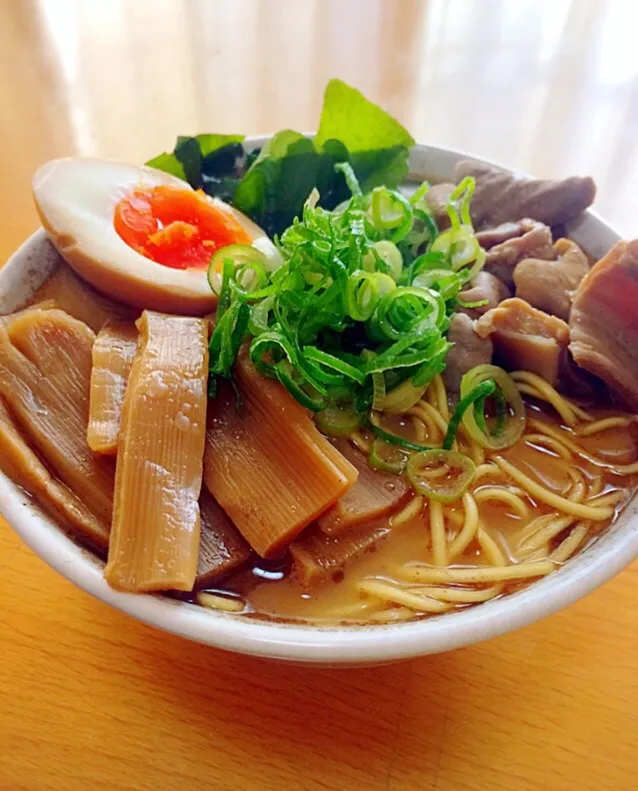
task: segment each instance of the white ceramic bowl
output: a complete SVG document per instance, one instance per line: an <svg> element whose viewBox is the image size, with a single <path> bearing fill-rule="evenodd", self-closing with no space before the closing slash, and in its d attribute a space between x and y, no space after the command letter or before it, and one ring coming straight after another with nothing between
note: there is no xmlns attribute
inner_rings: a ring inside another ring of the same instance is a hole
<svg viewBox="0 0 638 791"><path fill-rule="evenodd" d="M493 637L526 625L566 607L614 576L638 556L637 501L634 497L613 527L558 571L514 594L468 609L409 623L350 627L297 625L262 622L230 614L220 613L157 595L131 595L111 590L102 577L102 563L71 540L26 497L24 493L0 473L0 511L31 549L62 575L96 597L146 623L199 642L227 650L276 659L319 664L357 664L380 663L453 649ZM30 296L56 264L58 257L40 229L15 253L0 272L0 314L10 313ZM466 156L459 152L421 145L414 148L409 162L412 180L427 178L441 180L450 179L455 163ZM569 229L570 236L598 258L620 238L617 233L591 210ZM263 137L250 140L255 147L264 143Z"/></svg>

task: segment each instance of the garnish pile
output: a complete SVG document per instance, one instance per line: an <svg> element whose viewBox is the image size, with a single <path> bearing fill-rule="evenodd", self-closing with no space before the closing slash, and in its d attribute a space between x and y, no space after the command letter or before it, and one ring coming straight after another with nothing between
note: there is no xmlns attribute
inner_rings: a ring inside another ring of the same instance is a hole
<svg viewBox="0 0 638 791"><path fill-rule="evenodd" d="M452 316L459 306L458 294L482 267L486 257L474 234L469 209L475 181L466 177L452 194L447 207L451 226L441 233L425 198L430 185L424 183L411 191L398 189L408 172L408 152L414 141L400 124L353 89L334 79L328 86L318 134L313 140L291 131L278 132L258 154L244 152L240 137L211 135L179 139L174 154L164 154L148 163L187 179L191 185L228 200L274 236L284 263L274 271L256 248L237 244L220 249L210 261L209 280L218 297L215 327L210 343L211 395L215 395L218 376L232 380L233 366L241 346L247 344L252 362L263 375L279 380L296 400L315 413L318 426L326 434L344 437L364 424L384 443L419 452L426 449L383 430L374 418L375 413L401 414L417 402L435 375L443 371L450 344L445 336ZM490 433L483 416L487 397L497 402L496 437L503 429L505 397L490 373L464 392L442 448L451 450L456 430L465 411L475 434L487 437ZM373 464L391 469L405 466L405 457L394 460L370 457Z"/></svg>

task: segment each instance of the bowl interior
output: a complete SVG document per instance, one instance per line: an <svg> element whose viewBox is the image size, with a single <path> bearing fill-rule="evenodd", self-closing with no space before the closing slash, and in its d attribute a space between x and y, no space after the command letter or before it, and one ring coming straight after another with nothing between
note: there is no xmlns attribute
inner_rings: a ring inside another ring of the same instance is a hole
<svg viewBox="0 0 638 791"><path fill-rule="evenodd" d="M595 589L638 556L638 532L634 527L638 514L638 502L634 496L614 525L561 569L519 591L469 609L407 623L361 626L327 626L266 622L205 609L159 595L132 595L111 590L102 577L102 561L75 543L31 501L24 492L0 472L0 512L26 543L54 569L94 596L147 623L185 637L228 650L277 659L309 663L356 664L382 662L453 649L508 632L561 609ZM59 257L40 228L13 256L0 271L0 316L21 307L59 263ZM421 145L414 148L410 157L410 181L451 179L456 162L469 156L460 152ZM621 237L594 212L589 211L568 229L570 236L596 258L601 256ZM252 146L262 145L266 138L252 138Z"/></svg>

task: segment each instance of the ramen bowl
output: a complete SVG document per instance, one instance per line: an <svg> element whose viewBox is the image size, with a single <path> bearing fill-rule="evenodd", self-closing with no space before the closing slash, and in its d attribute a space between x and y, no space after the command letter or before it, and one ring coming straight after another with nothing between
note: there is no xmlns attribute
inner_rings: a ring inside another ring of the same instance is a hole
<svg viewBox="0 0 638 791"><path fill-rule="evenodd" d="M473 607L409 622L365 625L328 625L275 622L212 610L162 595L125 594L111 589L103 578L103 564L97 557L75 543L29 499L25 493L0 472L0 512L31 549L60 574L95 597L145 623L186 638L225 650L273 659L312 664L359 665L387 662L451 650L504 634L527 625L569 606L614 576L638 556L638 503L633 496L615 522L601 535L558 570L520 590ZM58 256L41 229L30 237L0 271L0 315L13 311L29 298L58 264ZM427 178L434 181L450 180L456 162L469 157L461 152L418 144L411 152L409 181L416 182ZM593 211L588 211L567 229L569 236L595 258L601 257L621 237ZM250 146L261 146L267 138L251 138Z"/></svg>

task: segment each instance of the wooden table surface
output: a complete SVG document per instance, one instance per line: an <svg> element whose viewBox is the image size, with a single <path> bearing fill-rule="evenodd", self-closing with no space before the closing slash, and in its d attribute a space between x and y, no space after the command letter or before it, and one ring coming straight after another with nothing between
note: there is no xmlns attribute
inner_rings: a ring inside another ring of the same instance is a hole
<svg viewBox="0 0 638 791"><path fill-rule="evenodd" d="M536 626L476 647L387 667L358 670L308 669L229 655L154 631L90 598L48 568L0 523L0 790L192 791L436 789L440 791L634 791L638 786L638 564L585 600ZM631 0L259 0L0 0L0 261L37 227L30 196L30 178L37 165L50 158L74 153L103 155L138 162L171 146L176 134L206 131L261 133L290 127L308 131L316 124L324 85L332 75L348 80L394 113L421 140L467 149L541 175L593 174L599 186L598 209L626 235L638 235L638 4Z"/></svg>

